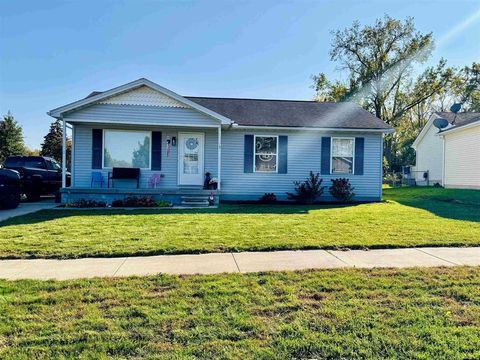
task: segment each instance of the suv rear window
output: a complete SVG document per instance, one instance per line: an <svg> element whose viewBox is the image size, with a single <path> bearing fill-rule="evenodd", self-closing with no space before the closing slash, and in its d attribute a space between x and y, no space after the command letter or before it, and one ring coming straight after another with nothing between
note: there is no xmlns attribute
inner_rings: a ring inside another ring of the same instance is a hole
<svg viewBox="0 0 480 360"><path fill-rule="evenodd" d="M45 163L43 159L42 158L34 157L11 157L6 160L4 165L8 168L11 167L17 167L36 168L45 169Z"/></svg>

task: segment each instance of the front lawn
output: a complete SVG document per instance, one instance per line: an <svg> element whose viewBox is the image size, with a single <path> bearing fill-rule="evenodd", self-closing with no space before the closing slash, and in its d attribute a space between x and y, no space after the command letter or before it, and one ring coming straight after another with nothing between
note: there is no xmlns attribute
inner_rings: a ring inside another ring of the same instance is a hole
<svg viewBox="0 0 480 360"><path fill-rule="evenodd" d="M344 206L325 205L311 206L295 206L223 205L216 209L194 210L141 210L136 211L114 210L79 211L73 210L48 210L8 220L0 224L0 258L22 258L45 257L68 258L91 256L112 256L259 250L325 248L367 248L425 246L455 246L480 244L480 191L427 188L384 189L385 202Z"/></svg>
<svg viewBox="0 0 480 360"><path fill-rule="evenodd" d="M154 277L80 280L62 282L50 281L0 281L0 359L66 358L114 358L265 359L345 359L360 358L421 359L480 359L480 272L478 268L458 267L402 270L383 269L369 270L340 270L254 274L238 274L203 276L158 276Z"/></svg>

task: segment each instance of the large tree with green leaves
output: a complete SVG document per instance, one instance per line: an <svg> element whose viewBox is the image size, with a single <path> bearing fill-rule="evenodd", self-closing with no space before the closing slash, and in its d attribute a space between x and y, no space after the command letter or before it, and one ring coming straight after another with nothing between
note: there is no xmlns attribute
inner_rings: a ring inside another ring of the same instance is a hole
<svg viewBox="0 0 480 360"><path fill-rule="evenodd" d="M0 162L3 162L8 156L17 155L22 155L25 150L22 128L14 118L12 114L9 111L3 118L0 122Z"/></svg>
<svg viewBox="0 0 480 360"><path fill-rule="evenodd" d="M463 111L469 111L480 112L480 63L474 63L470 66L466 66L461 70L460 75L460 81L456 84L458 85L458 89L457 93L459 97L459 101L462 103L462 107Z"/></svg>
<svg viewBox="0 0 480 360"><path fill-rule="evenodd" d="M45 156L51 157L61 163L62 157L62 147L63 127L62 123L58 118L51 123L49 131L44 137L44 140L41 146L40 155ZM67 138L67 164L70 164L71 146L71 140Z"/></svg>
<svg viewBox="0 0 480 360"><path fill-rule="evenodd" d="M423 34L417 31L411 18L402 21L386 16L378 20L372 25L361 26L359 22L354 22L351 27L333 32L333 39L330 55L332 60L340 65L340 70L346 73L348 80L331 82L323 73L313 77L318 101L354 101L387 123L397 128L411 111L448 87L455 72L446 66L446 61L442 59L437 65L418 72L417 66L424 64L429 58L434 45L431 33ZM396 152L402 135L398 133L386 136L384 152L390 167L401 165Z"/></svg>

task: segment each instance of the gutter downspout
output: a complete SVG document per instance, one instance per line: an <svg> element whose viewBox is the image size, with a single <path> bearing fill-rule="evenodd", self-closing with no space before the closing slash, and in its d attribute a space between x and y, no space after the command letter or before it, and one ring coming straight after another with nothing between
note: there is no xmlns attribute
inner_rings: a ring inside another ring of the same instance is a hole
<svg viewBox="0 0 480 360"><path fill-rule="evenodd" d="M62 115L60 117L63 123L63 127L62 144L62 188L66 188L66 122Z"/></svg>
<svg viewBox="0 0 480 360"><path fill-rule="evenodd" d="M71 180L70 187L74 187L74 179L75 177L74 170L75 156L75 130L74 126L70 126L72 127L70 128L72 132L71 137Z"/></svg>
<svg viewBox="0 0 480 360"><path fill-rule="evenodd" d="M383 163L384 151L383 153L384 145L384 140L385 134L382 133L381 137L380 150L380 201L382 201L383 195Z"/></svg>
<svg viewBox="0 0 480 360"><path fill-rule="evenodd" d="M442 140L442 184L441 184L444 188L445 186L445 136L441 136Z"/></svg>
<svg viewBox="0 0 480 360"><path fill-rule="evenodd" d="M222 143L221 139L222 135L221 124L218 128L218 147L217 156L218 154L217 163L217 175L218 179L217 190L220 190L221 188L221 151Z"/></svg>

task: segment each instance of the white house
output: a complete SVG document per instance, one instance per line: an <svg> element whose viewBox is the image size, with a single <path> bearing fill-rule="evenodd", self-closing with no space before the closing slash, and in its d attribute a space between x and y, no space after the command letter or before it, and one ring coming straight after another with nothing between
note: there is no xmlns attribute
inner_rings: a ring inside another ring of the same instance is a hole
<svg viewBox="0 0 480 360"><path fill-rule="evenodd" d="M446 187L457 188L471 188L480 189L480 113L470 112L462 113L438 112L433 114L412 145L416 152L416 162L413 173L418 185L427 185L424 175L428 170L428 184L432 185L438 183ZM434 126L433 121L439 117L448 121L448 126L440 130Z"/></svg>

